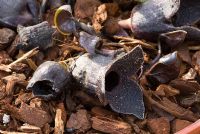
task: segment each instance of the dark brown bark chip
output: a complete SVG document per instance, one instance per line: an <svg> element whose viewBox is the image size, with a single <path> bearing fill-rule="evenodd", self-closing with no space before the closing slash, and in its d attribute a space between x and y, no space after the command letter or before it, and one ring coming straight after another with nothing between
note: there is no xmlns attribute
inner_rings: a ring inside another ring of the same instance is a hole
<svg viewBox="0 0 200 134"><path fill-rule="evenodd" d="M15 39L16 33L12 30L7 28L4 28L0 29L0 50L4 49L5 48L6 48L11 45L12 41Z"/></svg>
<svg viewBox="0 0 200 134"><path fill-rule="evenodd" d="M171 124L172 128L172 133L173 133L177 132L190 125L191 124L193 123L186 120L175 119Z"/></svg>
<svg viewBox="0 0 200 134"><path fill-rule="evenodd" d="M82 109L78 110L76 113L72 113L68 121L67 122L66 127L69 129L74 129L78 131L79 132L83 132L83 133L90 129L91 128L91 124L90 120L89 115L86 110Z"/></svg>
<svg viewBox="0 0 200 134"><path fill-rule="evenodd" d="M160 117L162 118L148 119L147 124L148 127L152 133L157 134L170 134L170 125L169 120L165 117Z"/></svg>

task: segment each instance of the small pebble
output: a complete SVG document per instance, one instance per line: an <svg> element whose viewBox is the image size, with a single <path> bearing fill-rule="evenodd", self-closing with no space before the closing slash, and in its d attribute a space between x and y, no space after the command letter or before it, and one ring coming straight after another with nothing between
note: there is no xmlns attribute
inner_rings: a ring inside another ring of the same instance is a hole
<svg viewBox="0 0 200 134"><path fill-rule="evenodd" d="M3 117L3 124L8 124L10 121L10 115L4 114Z"/></svg>

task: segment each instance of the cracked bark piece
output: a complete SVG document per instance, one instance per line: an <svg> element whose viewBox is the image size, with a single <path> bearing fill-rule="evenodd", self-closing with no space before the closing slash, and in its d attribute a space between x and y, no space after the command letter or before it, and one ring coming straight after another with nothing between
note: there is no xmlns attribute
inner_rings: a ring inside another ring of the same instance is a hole
<svg viewBox="0 0 200 134"><path fill-rule="evenodd" d="M188 109L186 109L171 101L167 98L164 97L160 102L161 105L165 107L170 111L169 113L175 116L180 119L188 120L189 121L193 121L193 122L199 119L199 115L195 114L191 111Z"/></svg>
<svg viewBox="0 0 200 134"><path fill-rule="evenodd" d="M6 85L1 79L0 81L0 100L1 100L6 97L7 93L6 95Z"/></svg>
<svg viewBox="0 0 200 134"><path fill-rule="evenodd" d="M115 120L110 118L104 117L100 117L96 116L98 117L92 117L92 128L96 130L100 131L104 133L122 134L130 134L132 133L132 129L130 125L128 123L121 121Z"/></svg>
<svg viewBox="0 0 200 134"><path fill-rule="evenodd" d="M165 117L160 117L162 118L148 119L147 124L148 127L152 133L157 134L169 134L170 132L170 125L169 120Z"/></svg>
<svg viewBox="0 0 200 134"><path fill-rule="evenodd" d="M91 113L95 116L99 116L106 117L110 118L108 117L115 119L117 119L118 114L114 112L110 111L109 111L106 109L102 107L95 106L95 108L94 106L91 110Z"/></svg>
<svg viewBox="0 0 200 134"><path fill-rule="evenodd" d="M17 108L7 103L4 106L3 104L3 109L9 113L14 117L19 120L29 124L32 125L39 127L43 127L46 123L50 123L52 120L52 118L49 113L48 113L44 111L34 107L30 107L30 106L24 103L21 104L20 108Z"/></svg>
<svg viewBox="0 0 200 134"><path fill-rule="evenodd" d="M26 78L27 77L23 74L12 74L14 75L10 75L2 78L3 82L7 83L6 86L6 91L7 95L13 95L15 90L14 89L18 86L16 85L21 85L25 86L27 85L27 81L25 80Z"/></svg>
<svg viewBox="0 0 200 134"><path fill-rule="evenodd" d="M34 48L39 47L39 49L44 50L45 50L50 47L53 46L52 34L54 33L55 29L50 26L47 21L45 21L43 22L33 26L26 27L20 26L18 26L18 32L20 40L19 45L18 43L18 48L20 48L26 51L30 50Z"/></svg>
<svg viewBox="0 0 200 134"><path fill-rule="evenodd" d="M76 79L77 83L88 89L88 92L96 94L100 100L104 105L109 104L114 111L119 113L128 114L132 114L139 118L144 118L144 106L143 97L140 85L138 84L136 80L130 80L132 75L136 76L137 72L139 71L143 64L143 52L140 46L138 46L126 54L119 55L115 58L108 56L96 55L92 56L88 54L85 54L81 56L76 60L74 68L72 72L72 76Z"/></svg>
<svg viewBox="0 0 200 134"><path fill-rule="evenodd" d="M10 64L10 63L14 61L12 59L6 51L0 51L0 64Z"/></svg>
<svg viewBox="0 0 200 134"><path fill-rule="evenodd" d="M16 35L15 39L14 40L11 44L9 48L7 48L7 52L11 57L15 57L18 53L17 44L20 42L19 35Z"/></svg>
<svg viewBox="0 0 200 134"><path fill-rule="evenodd" d="M27 87L28 90L32 90L34 95L40 97L44 99L54 99L58 97L63 91L64 87L70 79L69 71L65 67L58 63L53 61L46 61L38 67L36 71L34 73L32 78L31 78Z"/></svg>

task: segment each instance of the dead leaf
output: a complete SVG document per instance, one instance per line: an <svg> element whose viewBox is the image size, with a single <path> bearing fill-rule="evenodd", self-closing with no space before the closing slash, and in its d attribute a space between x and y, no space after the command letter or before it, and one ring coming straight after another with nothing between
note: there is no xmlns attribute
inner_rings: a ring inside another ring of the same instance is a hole
<svg viewBox="0 0 200 134"><path fill-rule="evenodd" d="M107 5L103 4L99 6L93 16L92 23L93 23L93 27L98 34L102 28L102 25L106 20L108 16L107 13L106 6Z"/></svg>
<svg viewBox="0 0 200 134"><path fill-rule="evenodd" d="M120 8L119 10L119 5L117 3L113 2L114 3L105 3L106 8L108 16L114 16L112 17L117 16L118 16L119 12Z"/></svg>
<svg viewBox="0 0 200 134"><path fill-rule="evenodd" d="M187 73L182 76L182 79L185 80L194 80L197 76L197 72L192 68L190 68Z"/></svg>
<svg viewBox="0 0 200 134"><path fill-rule="evenodd" d="M81 19L87 19L85 20L89 19L89 21L92 17L94 13L98 6L100 6L101 2L98 0L77 0L75 4L74 10L75 14L75 17Z"/></svg>
<svg viewBox="0 0 200 134"><path fill-rule="evenodd" d="M21 92L21 94L20 92L18 96L15 100L15 103L14 103L16 106L21 104L22 102L26 103L30 100L29 99L33 97L32 94L33 93L27 93Z"/></svg>

